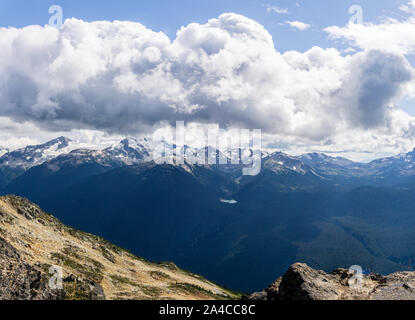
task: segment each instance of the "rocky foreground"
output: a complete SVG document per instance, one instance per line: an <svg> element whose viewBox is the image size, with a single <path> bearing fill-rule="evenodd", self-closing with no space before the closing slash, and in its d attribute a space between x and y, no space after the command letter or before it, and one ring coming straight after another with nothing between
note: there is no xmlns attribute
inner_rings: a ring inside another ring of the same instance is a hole
<svg viewBox="0 0 415 320"><path fill-rule="evenodd" d="M330 273L313 269L305 264L298 263L291 266L286 273L262 292L255 293L247 298L251 300L360 300L415 300L415 272L399 272L384 276L377 274L362 275L362 278L357 278L355 274L345 269L337 269Z"/></svg>
<svg viewBox="0 0 415 320"><path fill-rule="evenodd" d="M238 299L239 296L195 274L182 270L172 263L153 263L132 254L96 236L67 227L54 217L44 212L36 205L23 198L12 196L0 197L0 300L101 299ZM255 300L415 300L415 272L399 272L386 276L376 274L364 275L360 278L345 269L337 269L330 273L313 269L304 264L298 263L291 266L285 274L263 291L250 295L247 299ZM62 288L50 287L51 267L60 267L62 271Z"/></svg>
<svg viewBox="0 0 415 320"><path fill-rule="evenodd" d="M54 217L44 212L36 205L23 198L12 196L0 197L0 300L29 300L66 299L71 300L112 299L235 299L239 297L231 292L195 274L180 269L172 263L152 263L110 243L99 237L67 227ZM49 282L56 274L52 268L60 267L62 271L62 286L56 287L57 281Z"/></svg>

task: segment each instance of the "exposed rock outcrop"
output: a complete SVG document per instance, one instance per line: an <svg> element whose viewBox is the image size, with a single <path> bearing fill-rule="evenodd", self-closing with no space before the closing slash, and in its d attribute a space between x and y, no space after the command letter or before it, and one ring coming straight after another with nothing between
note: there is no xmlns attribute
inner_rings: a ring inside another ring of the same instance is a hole
<svg viewBox="0 0 415 320"><path fill-rule="evenodd" d="M183 270L172 263L155 263L148 261L112 244L101 238L66 226L34 204L24 198L13 196L0 197L0 300L43 300L58 299L81 300L124 299L235 299L239 296L195 274Z"/></svg>
<svg viewBox="0 0 415 320"><path fill-rule="evenodd" d="M62 290L56 289L54 290L49 288L40 271L23 261L16 249L7 243L4 239L0 237L0 298L4 300L52 300L63 299L66 293Z"/></svg>
<svg viewBox="0 0 415 320"><path fill-rule="evenodd" d="M415 300L415 272L399 272L386 276L382 276L378 274L361 275L357 277L354 272L349 272L349 270L339 268L330 273L313 269L305 264L300 263L296 263L289 268L285 274L261 293L256 293L250 296L249 299L258 300Z"/></svg>

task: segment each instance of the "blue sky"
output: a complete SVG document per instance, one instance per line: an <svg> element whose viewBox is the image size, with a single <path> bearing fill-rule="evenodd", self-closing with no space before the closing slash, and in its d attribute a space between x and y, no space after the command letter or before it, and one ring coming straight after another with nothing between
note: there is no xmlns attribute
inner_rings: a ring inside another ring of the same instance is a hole
<svg viewBox="0 0 415 320"><path fill-rule="evenodd" d="M0 26L6 27L10 26L21 27L33 24L43 25L48 23L49 17L48 8L54 4L60 5L64 11L64 19L74 17L87 21L106 20L123 20L139 22L155 31L164 31L172 40L180 27L193 22L204 23L209 19L214 18L225 12L232 12L241 14L260 23L272 34L277 49L282 52L289 50L305 51L316 45L324 48L336 46L335 42L327 40L327 35L323 30L326 26L337 25L342 26L346 24L351 16L348 12L351 5L359 4L363 9L364 22L377 22L385 15L393 17L401 17L402 13L397 9L408 1L402 0L337 0L333 1L323 0L302 0L295 1L283 0L279 1L271 0L258 1L250 0L214 0L206 1L176 0L172 1L164 0L130 0L108 1L90 0L86 1L78 0L33 0L29 1L25 0L0 0ZM287 20L294 21L301 21L311 25L310 29L303 32L297 32L287 25L279 25ZM267 12L267 7L275 6L287 10L288 14L278 14L272 11Z"/></svg>

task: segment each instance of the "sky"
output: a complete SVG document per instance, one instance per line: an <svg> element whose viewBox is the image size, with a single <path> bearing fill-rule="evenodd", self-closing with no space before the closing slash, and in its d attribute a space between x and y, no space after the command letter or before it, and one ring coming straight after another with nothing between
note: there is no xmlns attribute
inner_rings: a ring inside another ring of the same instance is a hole
<svg viewBox="0 0 415 320"><path fill-rule="evenodd" d="M44 141L59 135L65 135L83 142L104 145L127 135L147 135L156 130L166 130L177 121L185 120L190 128L216 123L225 129L237 127L262 130L265 147L280 149L289 153L324 152L363 161L412 150L415 146L415 1L404 0L356 1L337 0L265 1L232 0L222 1L138 1L54 0L10 1L0 0L0 146L12 149ZM64 24L59 28L48 25L52 14L47 11L52 4L62 7Z"/></svg>
<svg viewBox="0 0 415 320"><path fill-rule="evenodd" d="M316 45L325 48L340 45L328 40L327 35L323 30L326 26L337 25L344 25L350 20L349 8L356 4L362 7L364 21L372 22L381 21L384 16L399 18L405 16L398 8L408 2L404 0L338 0L334 1L324 0L304 0L294 1L290 0L270 1L240 0L213 0L207 1L177 0L173 1L163 0L144 1L140 0L128 0L110 1L90 0L86 1L76 0L59 1L37 0L28 1L22 0L0 0L0 27L22 27L34 24L43 25L47 24L51 15L47 12L51 5L60 5L64 11L64 19L74 17L88 22L103 20L109 21L118 20L133 21L141 23L155 31L161 31L167 34L171 40L175 38L177 30L193 22L203 23L226 12L231 12L243 15L260 23L273 36L276 48L282 52L290 50L305 51ZM312 26L305 32L295 32L285 21L300 21ZM277 13L282 9L284 13Z"/></svg>

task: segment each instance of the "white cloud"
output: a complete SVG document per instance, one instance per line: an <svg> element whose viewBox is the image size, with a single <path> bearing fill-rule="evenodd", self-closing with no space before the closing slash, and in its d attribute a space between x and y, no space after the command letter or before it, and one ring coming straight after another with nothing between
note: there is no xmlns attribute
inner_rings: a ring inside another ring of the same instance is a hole
<svg viewBox="0 0 415 320"><path fill-rule="evenodd" d="M387 19L383 22L379 24L371 23L358 24L350 23L343 27L336 26L332 26L325 28L331 39L342 39L354 46L363 49L376 49L394 52L400 54L411 54L415 53L415 0L413 0L406 5L401 7L401 10L411 14L410 17L401 20L391 19Z"/></svg>
<svg viewBox="0 0 415 320"><path fill-rule="evenodd" d="M18 123L6 117L0 117L0 147L6 147L10 150L13 150L31 145L41 144L54 139L59 136L69 136L79 147L94 148L104 148L120 141L124 137L121 135L110 135L102 131L82 129L80 130L74 129L70 131L54 131L42 130L33 123L29 121Z"/></svg>
<svg viewBox="0 0 415 320"><path fill-rule="evenodd" d="M61 30L38 26L0 29L0 116L18 126L10 131L0 128L0 146L11 137L10 132L31 128L34 140L66 132L87 142L92 135L96 141L127 134L141 134L181 120L191 123L218 123L223 128L242 127L262 130L269 143L296 146L317 146L336 151L352 147L356 150L373 150L384 147L399 149L407 148L415 142L415 120L394 105L405 94L414 72L404 56L381 50L368 50L344 56L338 50L315 47L303 53L292 51L282 54L275 49L272 37L259 23L242 16L229 13L203 24L193 23L181 28L173 42L163 33L153 31L138 23L128 22L86 22L75 19L66 20Z"/></svg>
<svg viewBox="0 0 415 320"><path fill-rule="evenodd" d="M312 26L309 24L307 24L303 22L297 21L286 21L286 24L290 26L295 29L302 31L309 29Z"/></svg>
<svg viewBox="0 0 415 320"><path fill-rule="evenodd" d="M415 11L415 0L411 0L408 4L403 5L399 7L399 11L400 10L406 13L414 13Z"/></svg>
<svg viewBox="0 0 415 320"><path fill-rule="evenodd" d="M268 13L273 12L279 14L288 14L288 9L277 7L279 6L274 6L266 5L266 10Z"/></svg>
<svg viewBox="0 0 415 320"><path fill-rule="evenodd" d="M357 50L351 47L347 47L349 48L344 49L343 52L348 53L355 53L356 51Z"/></svg>

